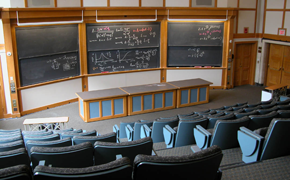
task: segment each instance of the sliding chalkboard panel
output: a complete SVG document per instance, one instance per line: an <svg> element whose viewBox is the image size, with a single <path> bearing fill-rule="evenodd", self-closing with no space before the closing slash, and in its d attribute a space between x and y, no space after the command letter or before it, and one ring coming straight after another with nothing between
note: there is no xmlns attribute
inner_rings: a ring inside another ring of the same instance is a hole
<svg viewBox="0 0 290 180"><path fill-rule="evenodd" d="M153 68L155 68L159 66L159 61L160 57L159 56L160 52L159 51L159 47L155 47L157 48L146 48L130 49L112 50L96 51L90 52L89 51L88 56L89 62L88 60L89 74L96 73L122 71L133 70Z"/></svg>
<svg viewBox="0 0 290 180"><path fill-rule="evenodd" d="M59 25L57 26L48 26L34 27L16 28L16 32L17 50L19 59L28 58L47 55L79 51L78 38L78 25Z"/></svg>
<svg viewBox="0 0 290 180"><path fill-rule="evenodd" d="M155 22L151 23L130 23L98 24L87 24L87 39L88 61L88 71L90 74L97 73L107 72L124 71L155 68L159 67L160 56L160 52L159 48L160 44L160 23Z"/></svg>
<svg viewBox="0 0 290 180"><path fill-rule="evenodd" d="M160 27L159 23L149 23L139 24L141 23L135 24L89 24L87 27L87 41L88 51L104 50L111 49L145 48L150 47L159 47L160 41Z"/></svg>
<svg viewBox="0 0 290 180"><path fill-rule="evenodd" d="M177 47L173 46L174 47L168 47L168 66L181 66L179 67L186 66L221 66L222 64L222 47L220 46L193 46L195 47L181 46Z"/></svg>
<svg viewBox="0 0 290 180"><path fill-rule="evenodd" d="M21 82L21 86L25 86L38 83L54 80L62 78L66 78L76 76L80 74L79 61L79 56L78 52L71 52L73 53L69 53L47 56L39 57L23 59L19 61L19 66Z"/></svg>
<svg viewBox="0 0 290 180"><path fill-rule="evenodd" d="M78 25L59 25L57 26L26 27L23 27L16 28L16 40L17 46L20 81L21 86L25 86L54 80L59 79L71 77L80 75L79 51L78 34Z"/></svg>
<svg viewBox="0 0 290 180"><path fill-rule="evenodd" d="M168 23L168 46L222 46L223 42L223 31L224 27L223 23L219 22L192 22L188 23L178 22L172 22Z"/></svg>

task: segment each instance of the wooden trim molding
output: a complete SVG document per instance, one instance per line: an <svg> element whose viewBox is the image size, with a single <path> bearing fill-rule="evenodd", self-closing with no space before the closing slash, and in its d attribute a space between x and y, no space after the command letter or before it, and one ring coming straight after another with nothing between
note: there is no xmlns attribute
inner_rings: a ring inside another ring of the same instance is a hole
<svg viewBox="0 0 290 180"><path fill-rule="evenodd" d="M0 44L0 51L5 50L5 44Z"/></svg>

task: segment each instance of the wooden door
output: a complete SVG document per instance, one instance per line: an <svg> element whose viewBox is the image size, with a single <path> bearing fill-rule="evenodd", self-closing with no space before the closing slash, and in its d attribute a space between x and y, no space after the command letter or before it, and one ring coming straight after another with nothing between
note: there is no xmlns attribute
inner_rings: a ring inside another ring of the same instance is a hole
<svg viewBox="0 0 290 180"><path fill-rule="evenodd" d="M284 49L284 56L282 69L281 80L281 84L286 84L290 85L290 46L285 46Z"/></svg>
<svg viewBox="0 0 290 180"><path fill-rule="evenodd" d="M271 44L270 45L269 60L268 64L267 77L266 86L277 85L275 84L280 84L281 80L281 75L284 56L284 46L281 45Z"/></svg>
<svg viewBox="0 0 290 180"><path fill-rule="evenodd" d="M234 81L234 85L237 86L249 84L251 84L252 75L253 67L251 69L251 65L253 60L252 48L253 50L253 44L237 44L236 49L235 68Z"/></svg>

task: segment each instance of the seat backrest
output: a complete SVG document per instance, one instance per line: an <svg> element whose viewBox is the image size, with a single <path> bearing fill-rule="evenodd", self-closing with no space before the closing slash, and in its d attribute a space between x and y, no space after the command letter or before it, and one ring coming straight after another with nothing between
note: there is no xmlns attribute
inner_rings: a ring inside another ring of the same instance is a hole
<svg viewBox="0 0 290 180"><path fill-rule="evenodd" d="M28 140L26 143L26 147L29 157L31 156L31 148L34 147L60 147L71 146L72 144L71 140L70 138L67 138L63 139L47 141L40 141Z"/></svg>
<svg viewBox="0 0 290 180"><path fill-rule="evenodd" d="M250 122L248 128L249 129L253 131L253 130L258 129L264 127L268 127L272 119L277 117L278 115L279 114L275 111L273 111L267 114L261 115L251 115L249 116L250 120Z"/></svg>
<svg viewBox="0 0 290 180"><path fill-rule="evenodd" d="M26 142L29 140L38 141L49 141L58 140L60 139L60 135L58 134L49 134L51 135L43 136L24 136L24 143L26 146Z"/></svg>
<svg viewBox="0 0 290 180"><path fill-rule="evenodd" d="M273 106L273 107L265 109L257 109L259 115L266 114L267 114L273 111L277 111L279 108L277 106Z"/></svg>
<svg viewBox="0 0 290 180"><path fill-rule="evenodd" d="M19 136L15 136L7 138L0 138L0 144L8 143L18 141L23 139L22 136L23 135L17 135Z"/></svg>
<svg viewBox="0 0 290 180"><path fill-rule="evenodd" d="M258 103L248 103L247 105L249 108L258 106L262 104L261 102L256 102Z"/></svg>
<svg viewBox="0 0 290 180"><path fill-rule="evenodd" d="M215 125L217 120L222 120L235 119L235 117L234 113L230 113L232 114L229 114L222 116L217 117L209 118L209 122L207 128L208 129L214 128Z"/></svg>
<svg viewBox="0 0 290 180"><path fill-rule="evenodd" d="M245 116L254 115L258 115L258 114L257 110L255 110L248 112L244 112L234 113L236 118L238 119L244 117Z"/></svg>
<svg viewBox="0 0 290 180"><path fill-rule="evenodd" d="M0 152L13 150L21 148L25 148L25 146L23 140L20 140L16 141L8 143L0 144Z"/></svg>
<svg viewBox="0 0 290 180"><path fill-rule="evenodd" d="M34 180L48 180L55 179L53 180L66 179L79 179L83 180L104 179L109 179L107 180L114 179L131 179L132 173L132 168L131 163L129 158L125 157L102 165L93 166L82 168L61 168L55 167L41 166L37 166L34 170Z"/></svg>
<svg viewBox="0 0 290 180"><path fill-rule="evenodd" d="M263 109L268 109L273 107L276 106L276 101L274 101L269 104L263 104L259 106Z"/></svg>
<svg viewBox="0 0 290 180"><path fill-rule="evenodd" d="M232 148L239 147L239 144L237 138L237 132L239 129L239 128L243 126L246 127L248 126L250 120L247 116L241 117L243 118L232 120L217 120L216 124L214 128L211 140L210 146L216 145L220 147L222 150Z"/></svg>
<svg viewBox="0 0 290 180"><path fill-rule="evenodd" d="M182 118L189 116L199 116L193 112L189 112L191 113L183 114L179 114L177 115L179 119Z"/></svg>
<svg viewBox="0 0 290 180"><path fill-rule="evenodd" d="M289 144L290 136L289 130L290 128L290 118L284 118L286 119L278 118L274 118L271 122L268 129L267 133L266 133L260 160L264 160L278 157L288 155L290 154L290 142Z"/></svg>
<svg viewBox="0 0 290 180"><path fill-rule="evenodd" d="M186 121L187 120L192 121L190 120L195 120L204 118L204 116L197 114L196 114L192 116L183 117L179 118L179 120Z"/></svg>
<svg viewBox="0 0 290 180"><path fill-rule="evenodd" d="M178 124L179 119L177 118L174 119L162 120L155 121L153 122L152 131L151 137L153 141L153 143L162 142L164 141L163 131L163 127L166 125L168 125L173 128L179 125Z"/></svg>
<svg viewBox="0 0 290 180"><path fill-rule="evenodd" d="M256 110L261 108L260 104L259 106L250 107L246 108L243 108L245 112L252 112L250 111Z"/></svg>
<svg viewBox="0 0 290 180"><path fill-rule="evenodd" d="M93 146L96 141L109 142L116 142L116 133L114 132L110 132L112 133L109 133L97 136L74 136L72 139L74 145L80 144L84 142L90 142Z"/></svg>
<svg viewBox="0 0 290 180"><path fill-rule="evenodd" d="M22 131L22 133L23 137L28 136L45 136L53 134L53 131L47 131L41 130L43 131Z"/></svg>
<svg viewBox="0 0 290 180"><path fill-rule="evenodd" d="M93 164L93 147L91 143L87 142L81 144L73 146L59 147L32 147L31 150L31 155L32 167L35 168L35 166L39 165L39 162L45 160L44 165L50 165L54 167L65 167L78 168L92 166Z"/></svg>
<svg viewBox="0 0 290 180"><path fill-rule="evenodd" d="M21 134L22 130L19 128L17 129L8 130L4 129L0 129L0 133L13 133L20 132Z"/></svg>
<svg viewBox="0 0 290 180"><path fill-rule="evenodd" d="M213 146L206 149L192 154L193 155L173 156L155 156L141 155L137 155L134 161L133 168L133 179L139 180L146 179L151 179L156 180L161 178L164 179L177 179L188 180L197 179L208 180L221 179L217 177L222 175L218 173L218 171L222 158L223 154L220 148L216 146Z"/></svg>
<svg viewBox="0 0 290 180"><path fill-rule="evenodd" d="M279 110L277 111L278 115L278 118L290 118L290 110Z"/></svg>
<svg viewBox="0 0 290 180"><path fill-rule="evenodd" d="M17 165L0 169L0 179L11 180L31 180L33 179L30 167L24 164L20 164L22 165Z"/></svg>
<svg viewBox="0 0 290 180"><path fill-rule="evenodd" d="M4 168L21 164L26 164L24 165L30 166L30 162L29 157L25 148L20 148L18 149L12 150L10 151L0 152L0 168Z"/></svg>
<svg viewBox="0 0 290 180"><path fill-rule="evenodd" d="M283 105L277 105L278 109L281 110L290 110L290 104L287 104Z"/></svg>
<svg viewBox="0 0 290 180"><path fill-rule="evenodd" d="M133 139L134 141L137 140L141 139L141 135L140 137L141 131L141 126L146 124L149 128L150 127L153 125L153 121L149 122L136 122L134 126L134 132Z"/></svg>
<svg viewBox="0 0 290 180"><path fill-rule="evenodd" d="M203 119L188 121L189 120L183 121L179 121L178 128L176 136L175 147L179 147L187 145L196 144L195 139L193 133L193 128L197 127L196 126L196 125L200 125L205 128L206 128L208 123L208 119L207 118L203 118Z"/></svg>
<svg viewBox="0 0 290 180"><path fill-rule="evenodd" d="M277 101L276 104L279 105L289 105L290 101L290 98L289 97L283 101Z"/></svg>
<svg viewBox="0 0 290 180"><path fill-rule="evenodd" d="M119 129L115 129L117 128L117 125L113 126L113 131L117 134L117 138L127 138L126 133L125 127L128 125L131 125L129 126L134 127L135 122L120 122L120 127Z"/></svg>
<svg viewBox="0 0 290 180"><path fill-rule="evenodd" d="M132 163L136 155L141 154L151 155L152 154L153 144L152 139L149 137L145 137L147 138L143 138L136 141L123 142L119 143L99 142L95 142L94 146L94 150L95 164L97 165L107 163L111 161L113 161L119 158L120 157L128 157Z"/></svg>
<svg viewBox="0 0 290 180"><path fill-rule="evenodd" d="M65 132L61 133L61 139L67 138L71 138L71 139L75 136L97 136L97 134L96 130L91 130L93 131L89 131L80 133L74 133L73 131L71 132Z"/></svg>

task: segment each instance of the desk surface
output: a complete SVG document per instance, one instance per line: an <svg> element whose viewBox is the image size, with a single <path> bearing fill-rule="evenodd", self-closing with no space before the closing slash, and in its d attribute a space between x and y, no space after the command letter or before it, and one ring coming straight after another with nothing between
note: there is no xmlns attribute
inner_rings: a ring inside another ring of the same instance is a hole
<svg viewBox="0 0 290 180"><path fill-rule="evenodd" d="M51 117L47 118L39 118L25 119L23 123L23 125L38 124L53 123L67 123L69 121L69 117Z"/></svg>
<svg viewBox="0 0 290 180"><path fill-rule="evenodd" d="M127 95L141 94L149 92L155 92L162 91L178 89L176 87L170 84L166 83L157 83L155 84L151 84L135 86L123 87L119 88L122 89L126 92L129 94Z"/></svg>
<svg viewBox="0 0 290 180"><path fill-rule="evenodd" d="M277 85L269 86L264 89L270 90L274 90L282 88L286 86L286 87L289 85L285 84L279 84Z"/></svg>
<svg viewBox="0 0 290 180"><path fill-rule="evenodd" d="M110 89L98 90L83 92L79 92L75 94L84 101L94 100L98 99L102 99L106 98L122 96L127 96L128 94L119 88L114 88Z"/></svg>
<svg viewBox="0 0 290 180"><path fill-rule="evenodd" d="M180 89L181 88L191 87L196 86L200 86L212 84L214 83L198 78L196 79L191 79L187 80L175 81L168 82L168 84L170 84Z"/></svg>

